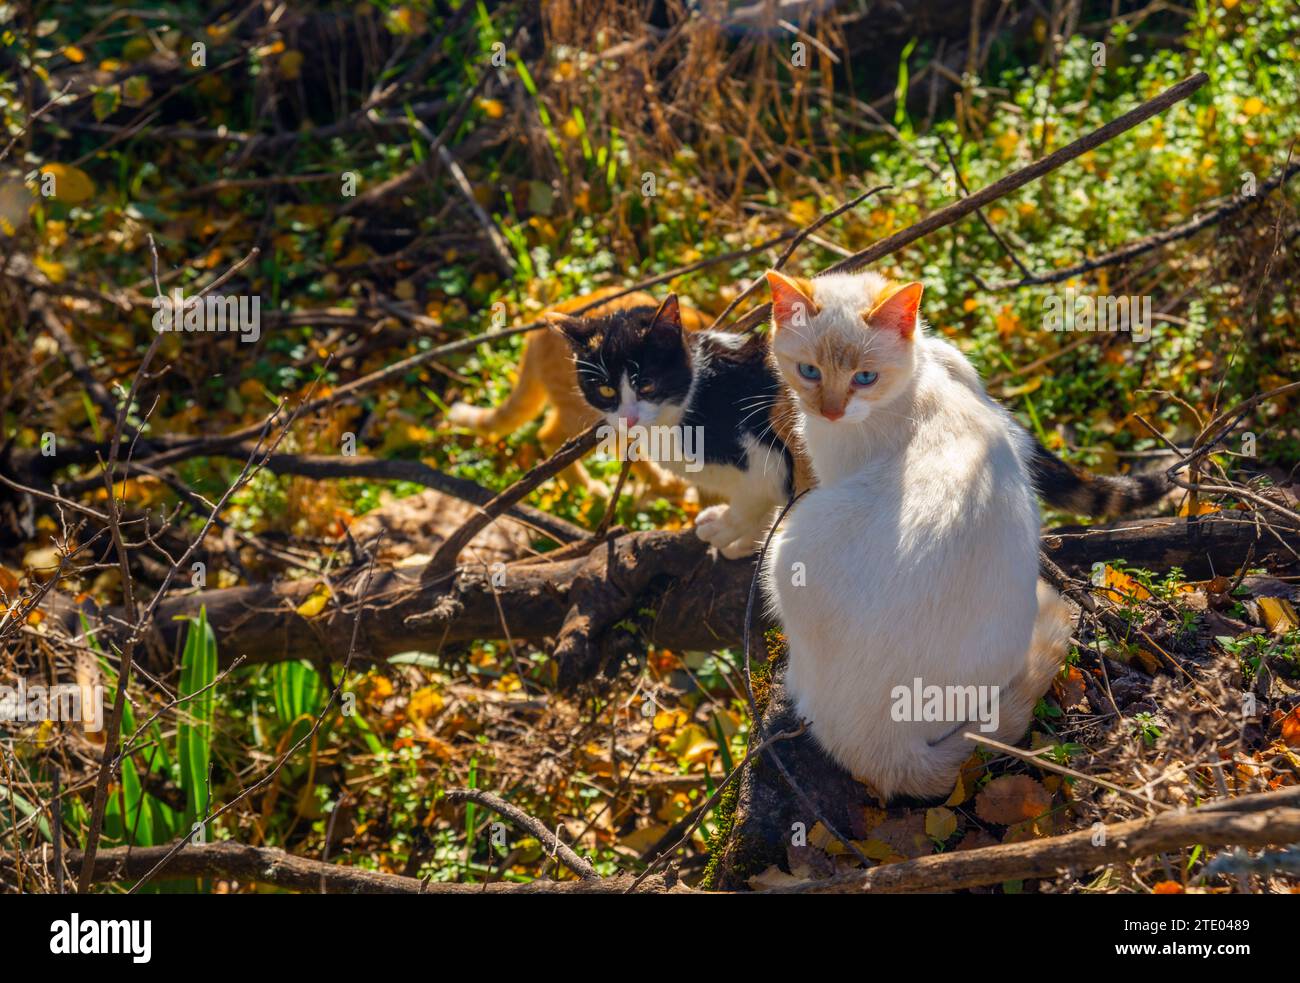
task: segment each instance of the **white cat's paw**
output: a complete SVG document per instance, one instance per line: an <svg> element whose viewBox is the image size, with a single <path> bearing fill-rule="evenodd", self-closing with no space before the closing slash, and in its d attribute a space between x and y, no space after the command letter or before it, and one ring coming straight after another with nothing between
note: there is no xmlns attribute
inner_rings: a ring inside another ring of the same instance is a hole
<svg viewBox="0 0 1300 983"><path fill-rule="evenodd" d="M727 559L743 559L754 553L757 548L757 543L752 535L747 534L719 548L719 552Z"/></svg>

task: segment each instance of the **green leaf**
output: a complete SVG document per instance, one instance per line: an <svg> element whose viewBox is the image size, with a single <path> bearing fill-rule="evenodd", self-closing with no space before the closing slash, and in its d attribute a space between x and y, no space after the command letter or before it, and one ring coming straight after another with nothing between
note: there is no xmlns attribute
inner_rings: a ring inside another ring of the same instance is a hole
<svg viewBox="0 0 1300 983"><path fill-rule="evenodd" d="M181 681L178 696L185 701L182 705L183 718L178 728L177 757L180 769L180 784L186 795L185 819L187 827L204 814L207 803L207 777L211 746L211 729L214 700L213 690L206 688L215 680L217 668L217 648L215 636L206 619L206 608L201 608L198 618L190 618L182 658Z"/></svg>

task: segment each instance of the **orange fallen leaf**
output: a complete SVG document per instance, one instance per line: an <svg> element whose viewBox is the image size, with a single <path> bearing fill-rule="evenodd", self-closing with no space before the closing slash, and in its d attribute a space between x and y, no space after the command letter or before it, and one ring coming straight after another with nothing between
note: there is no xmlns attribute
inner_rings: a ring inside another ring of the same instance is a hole
<svg viewBox="0 0 1300 983"><path fill-rule="evenodd" d="M1300 704L1290 710L1280 721L1280 732L1282 741L1289 747L1300 748Z"/></svg>
<svg viewBox="0 0 1300 983"><path fill-rule="evenodd" d="M1051 796L1039 781L1024 775L1008 775L993 780L976 796L976 813L981 819L1004 826L1035 819L1050 810Z"/></svg>
<svg viewBox="0 0 1300 983"><path fill-rule="evenodd" d="M1135 600L1144 600L1151 597L1150 592L1139 582L1124 572L1109 565L1105 565L1102 575L1094 578L1094 585L1105 588L1104 594L1112 600L1118 603Z"/></svg>
<svg viewBox="0 0 1300 983"><path fill-rule="evenodd" d="M1068 710L1082 701L1085 693L1084 677L1081 671L1075 666L1069 666L1063 675L1059 676L1054 680L1053 687L1057 694L1061 707Z"/></svg>

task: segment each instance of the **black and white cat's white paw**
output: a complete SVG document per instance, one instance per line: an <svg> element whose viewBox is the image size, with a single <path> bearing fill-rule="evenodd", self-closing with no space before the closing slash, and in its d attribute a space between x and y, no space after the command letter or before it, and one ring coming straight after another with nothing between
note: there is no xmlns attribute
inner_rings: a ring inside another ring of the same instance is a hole
<svg viewBox="0 0 1300 983"><path fill-rule="evenodd" d="M727 544L734 536L734 532L728 522L730 507L725 504L711 506L700 511L697 515L695 521L695 529L699 538L711 545L720 547Z"/></svg>
<svg viewBox="0 0 1300 983"><path fill-rule="evenodd" d="M708 544L715 547L727 559L737 559L746 557L753 553L755 548L755 536L751 530L741 528L735 520L735 513L727 504L713 505L703 510L697 515L695 528L698 536Z"/></svg>

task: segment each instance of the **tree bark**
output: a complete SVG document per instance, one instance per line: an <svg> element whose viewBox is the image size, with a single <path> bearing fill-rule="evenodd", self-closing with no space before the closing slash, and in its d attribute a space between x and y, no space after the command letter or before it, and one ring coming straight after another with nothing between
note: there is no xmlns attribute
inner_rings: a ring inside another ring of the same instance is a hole
<svg viewBox="0 0 1300 983"><path fill-rule="evenodd" d="M553 641L562 687L578 685L649 643L676 650L706 650L739 645L754 560L723 560L688 530L631 533L598 543L579 543L551 554L498 567L463 567L457 576L422 584L416 567L375 570L357 658L379 660L410 650L436 652L449 644L508 636L538 642ZM172 669L187 616L196 616L202 606L215 632L223 666L242 654L249 664L304 658L340 661L347 654L362 570L358 568L333 576L331 603L320 616L308 619L295 611L317 585L312 579L197 592L167 599L159 607L147 666L156 673ZM1062 568L1086 575L1093 563L1117 560L1161 570L1177 565L1193 578L1235 571L1254 548L1253 563L1294 563L1300 550L1300 533L1279 530L1276 536L1243 511L1183 519L1146 519L1106 526L1058 528L1043 535L1043 550ZM64 605L64 617L77 632L75 615ZM121 633L109 617L106 633Z"/></svg>
<svg viewBox="0 0 1300 983"><path fill-rule="evenodd" d="M1211 848L1233 845L1248 848L1291 843L1300 835L1300 808L1279 808L1242 814L1219 811L1164 814L1105 827L1104 839L1092 829L1046 839L943 854L876 867L791 889L796 893L895 893L956 890L1029 878L1057 877L1070 871L1082 872L1196 845Z"/></svg>

